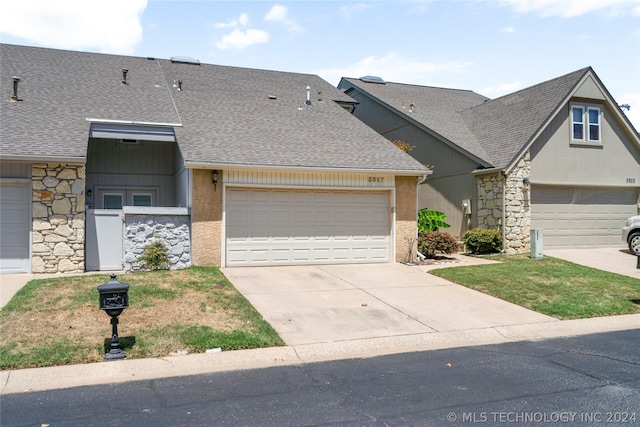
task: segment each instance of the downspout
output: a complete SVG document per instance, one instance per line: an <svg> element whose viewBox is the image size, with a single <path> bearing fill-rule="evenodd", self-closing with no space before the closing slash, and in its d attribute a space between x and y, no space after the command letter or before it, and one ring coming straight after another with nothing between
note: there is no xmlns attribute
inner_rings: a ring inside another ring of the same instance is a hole
<svg viewBox="0 0 640 427"><path fill-rule="evenodd" d="M505 229L506 223L506 186L507 176L504 170L502 170L501 173L503 177L502 188L502 217L501 230L503 238L502 240L503 244L502 252L506 254L506 227Z"/></svg>

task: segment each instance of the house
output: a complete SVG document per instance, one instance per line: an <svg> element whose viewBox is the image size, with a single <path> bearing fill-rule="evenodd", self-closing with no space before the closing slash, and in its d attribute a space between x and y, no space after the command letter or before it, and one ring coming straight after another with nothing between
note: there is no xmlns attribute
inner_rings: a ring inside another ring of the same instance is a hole
<svg viewBox="0 0 640 427"><path fill-rule="evenodd" d="M640 181L640 140L639 135L590 66L493 100L471 91L389 83L378 77L342 78L338 87L359 102L353 114L390 140L401 140L416 148L409 153L421 162L433 165L433 172L419 188L419 208L427 207L447 214L451 234L461 236L470 228L478 227L501 230L504 238L504 248L507 253L528 252L530 248L531 228L541 235L544 248L585 248L622 246L620 229L627 217L638 213Z"/></svg>
<svg viewBox="0 0 640 427"><path fill-rule="evenodd" d="M159 239L168 246L173 266L202 265L238 266L297 264L387 262L405 261L415 250L417 185L430 171L349 113L356 101L316 75L210 65L183 56L165 59L99 54L2 44L0 50L2 67L0 156L1 214L0 272L81 272L87 270L137 269L137 259L146 244Z"/></svg>

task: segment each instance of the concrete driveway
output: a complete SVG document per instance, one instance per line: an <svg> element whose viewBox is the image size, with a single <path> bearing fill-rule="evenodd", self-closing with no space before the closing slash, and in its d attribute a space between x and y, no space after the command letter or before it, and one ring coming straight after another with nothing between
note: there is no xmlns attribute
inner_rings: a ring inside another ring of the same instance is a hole
<svg viewBox="0 0 640 427"><path fill-rule="evenodd" d="M297 345L442 332L450 332L506 326L531 324L558 321L552 318L447 281L426 273L427 267L398 264L368 264L363 265L286 266L282 267L238 267L223 269L224 274L277 331L288 345Z"/></svg>
<svg viewBox="0 0 640 427"><path fill-rule="evenodd" d="M637 256L631 254L627 248L598 248L596 249L573 249L545 250L543 255L561 259L578 264L639 279L640 279L640 269L637 269Z"/></svg>

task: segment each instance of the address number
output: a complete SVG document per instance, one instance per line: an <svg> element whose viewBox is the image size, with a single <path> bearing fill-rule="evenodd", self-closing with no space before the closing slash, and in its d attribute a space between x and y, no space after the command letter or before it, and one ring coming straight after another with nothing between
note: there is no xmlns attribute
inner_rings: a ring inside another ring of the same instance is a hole
<svg viewBox="0 0 640 427"><path fill-rule="evenodd" d="M634 184L636 180L634 179L636 178L627 178L626 181L626 183L630 184Z"/></svg>
<svg viewBox="0 0 640 427"><path fill-rule="evenodd" d="M371 183L383 183L384 181L384 177L381 177L372 176L368 177L368 182Z"/></svg>

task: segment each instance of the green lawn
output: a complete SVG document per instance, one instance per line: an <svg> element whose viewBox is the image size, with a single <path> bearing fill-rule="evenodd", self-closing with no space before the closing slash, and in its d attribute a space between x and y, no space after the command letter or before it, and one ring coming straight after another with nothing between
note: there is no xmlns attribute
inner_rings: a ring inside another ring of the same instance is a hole
<svg viewBox="0 0 640 427"><path fill-rule="evenodd" d="M159 271L118 275L118 280L129 284L129 307L120 315L118 330L121 346L130 359L194 353L216 348L227 350L244 349L285 345L280 337L244 297L233 286L216 267L192 267L187 269L172 271ZM85 275L81 276L32 280L0 311L0 369L26 368L102 361L111 336L110 317L99 309L99 294L96 287L109 281L108 275Z"/></svg>
<svg viewBox="0 0 640 427"><path fill-rule="evenodd" d="M623 314L640 313L640 280L634 278L598 270L549 257L534 261L527 255L502 255L489 257L501 263L433 269L431 273L448 280L559 319L571 319L597 317Z"/></svg>

